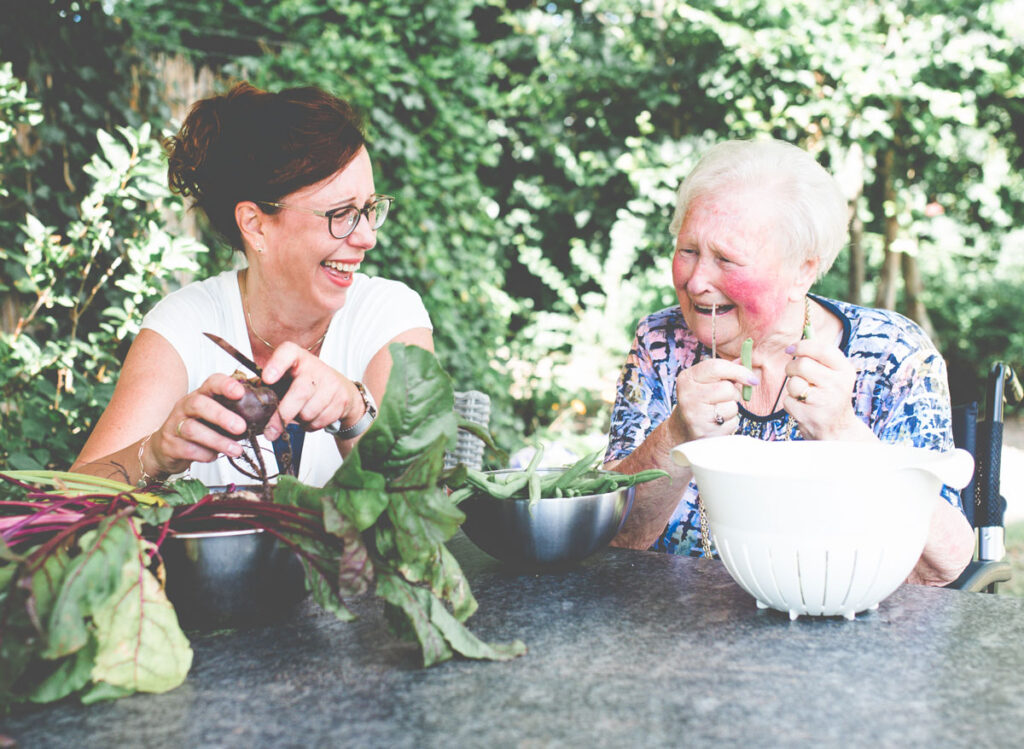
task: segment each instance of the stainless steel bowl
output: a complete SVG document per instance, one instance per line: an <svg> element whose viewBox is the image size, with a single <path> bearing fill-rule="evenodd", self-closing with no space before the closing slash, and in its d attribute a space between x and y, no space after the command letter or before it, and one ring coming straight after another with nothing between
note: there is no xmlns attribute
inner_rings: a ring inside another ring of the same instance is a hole
<svg viewBox="0 0 1024 749"><path fill-rule="evenodd" d="M549 565L579 561L607 546L620 529L632 506L635 489L627 488L611 492L577 497L548 497L537 500L532 506L528 499L499 499L488 497L472 497L459 504L466 517L462 529L470 540L486 553L506 563L525 565ZM541 473L561 469L539 469Z"/></svg>
<svg viewBox="0 0 1024 749"><path fill-rule="evenodd" d="M215 629L263 624L286 617L306 595L302 565L295 553L270 534L260 529L191 531L167 538L160 547L166 570L166 591L177 613L181 626L186 629Z"/></svg>

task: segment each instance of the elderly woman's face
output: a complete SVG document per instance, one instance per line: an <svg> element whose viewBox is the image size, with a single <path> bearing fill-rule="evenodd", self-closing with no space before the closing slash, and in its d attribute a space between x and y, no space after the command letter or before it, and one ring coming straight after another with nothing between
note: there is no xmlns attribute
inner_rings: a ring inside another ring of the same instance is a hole
<svg viewBox="0 0 1024 749"><path fill-rule="evenodd" d="M712 336L712 307L716 306L715 329L718 349L729 356L738 356L743 339L750 337L759 343L777 333L785 311L796 300L800 300L810 284L807 265L795 264L785 258L774 235L773 206L770 197L752 190L720 196L703 196L690 204L677 238L673 267L673 278L682 313L689 327L703 344L710 345Z"/></svg>

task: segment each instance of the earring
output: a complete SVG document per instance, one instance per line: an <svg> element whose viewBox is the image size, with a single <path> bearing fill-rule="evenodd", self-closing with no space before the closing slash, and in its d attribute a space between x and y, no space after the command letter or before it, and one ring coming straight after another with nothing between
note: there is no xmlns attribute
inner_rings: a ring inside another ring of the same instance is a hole
<svg viewBox="0 0 1024 749"><path fill-rule="evenodd" d="M264 254L264 249L262 245L256 243L255 247L256 251L260 254Z"/></svg>

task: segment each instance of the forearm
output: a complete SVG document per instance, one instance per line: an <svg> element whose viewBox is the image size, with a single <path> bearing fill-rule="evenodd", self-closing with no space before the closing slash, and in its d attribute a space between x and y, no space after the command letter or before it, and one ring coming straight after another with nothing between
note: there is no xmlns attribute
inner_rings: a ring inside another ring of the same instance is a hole
<svg viewBox="0 0 1024 749"><path fill-rule="evenodd" d="M663 531L692 476L690 469L676 465L671 459L670 453L672 448L684 441L676 423L676 415L674 411L669 418L655 429L639 447L623 460L608 465L618 472L632 474L643 470L655 468L664 470L670 474L666 477L637 485L632 508L621 531L612 541L612 545L627 548L648 549Z"/></svg>
<svg viewBox="0 0 1024 749"><path fill-rule="evenodd" d="M97 459L85 461L79 459L69 469L74 472L118 480L133 485L144 479L153 480L167 477L167 473L159 470L153 461L147 438L143 438L115 452Z"/></svg>
<svg viewBox="0 0 1024 749"><path fill-rule="evenodd" d="M975 542L973 530L961 511L942 498L937 496L926 545L918 562L906 581L912 583L939 586L944 585L956 579L972 558Z"/></svg>

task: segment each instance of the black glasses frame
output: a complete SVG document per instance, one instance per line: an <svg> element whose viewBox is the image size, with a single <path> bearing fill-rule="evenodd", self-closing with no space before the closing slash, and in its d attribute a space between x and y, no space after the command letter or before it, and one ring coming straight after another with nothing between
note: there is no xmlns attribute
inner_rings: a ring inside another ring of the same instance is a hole
<svg viewBox="0 0 1024 749"><path fill-rule="evenodd" d="M328 231L334 239L344 239L353 233L358 224L360 219L364 217L370 222L370 212L375 211L376 221L371 223L372 228L375 232L385 221L395 198L387 195L375 194L370 201L362 209L354 206L346 206L325 211L276 202L259 200L253 201L260 205L299 211L328 219ZM349 218L350 223L345 230L340 233L335 233L334 226L334 220L345 215L355 215L354 219ZM378 208L384 203L384 211Z"/></svg>

